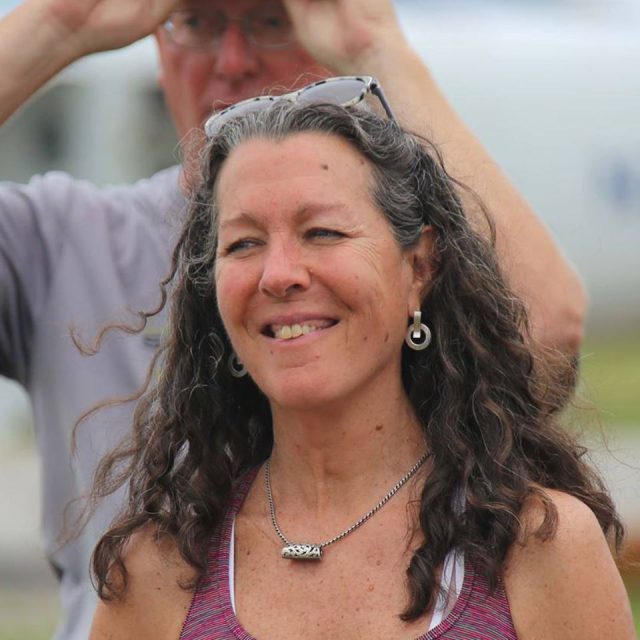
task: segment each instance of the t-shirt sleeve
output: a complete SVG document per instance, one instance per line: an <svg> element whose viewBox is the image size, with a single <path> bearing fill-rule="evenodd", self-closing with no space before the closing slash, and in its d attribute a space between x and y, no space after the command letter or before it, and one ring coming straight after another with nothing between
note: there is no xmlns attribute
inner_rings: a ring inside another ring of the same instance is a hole
<svg viewBox="0 0 640 640"><path fill-rule="evenodd" d="M27 380L35 319L46 301L53 271L63 243L65 232L65 220L64 211L68 204L73 183L71 177L58 173L53 173L40 177L35 177L26 185L0 182L0 374L25 384Z"/></svg>
<svg viewBox="0 0 640 640"><path fill-rule="evenodd" d="M173 223L178 221L185 202L178 188L179 167L174 167L131 185L100 187L55 171L33 179L26 185L0 182L0 374L28 386L34 346L40 347L43 326L48 326L51 313L60 321L69 309L67 329L81 315L83 321L91 322L97 318L103 324L120 318L123 310L147 309L157 304L159 292L158 284L166 273L173 241Z"/></svg>

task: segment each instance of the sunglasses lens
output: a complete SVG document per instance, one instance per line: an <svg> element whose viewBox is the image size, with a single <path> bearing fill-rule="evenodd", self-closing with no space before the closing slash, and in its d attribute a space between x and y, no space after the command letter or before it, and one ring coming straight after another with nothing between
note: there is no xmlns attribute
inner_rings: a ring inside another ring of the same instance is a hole
<svg viewBox="0 0 640 640"><path fill-rule="evenodd" d="M366 85L362 80L346 78L331 82L327 82L306 88L298 95L298 102L304 104L329 103L346 106L359 102L364 96L366 89Z"/></svg>
<svg viewBox="0 0 640 640"><path fill-rule="evenodd" d="M264 110L270 103L274 101L274 98L270 96L263 96L258 98L236 104L213 115L205 124L205 132L208 138L212 138L221 128L225 123L234 118L244 116Z"/></svg>
<svg viewBox="0 0 640 640"><path fill-rule="evenodd" d="M359 104L371 91L379 99L389 118L393 121L393 115L379 87L375 89L376 85L374 79L366 76L362 78L354 77L343 77L331 79L308 86L296 92L289 93L279 96L261 96L253 99L245 100L215 114L205 123L205 132L208 138L212 138L228 121L236 117L240 117L259 112L265 109L273 102L282 99L304 105L327 103L347 107Z"/></svg>

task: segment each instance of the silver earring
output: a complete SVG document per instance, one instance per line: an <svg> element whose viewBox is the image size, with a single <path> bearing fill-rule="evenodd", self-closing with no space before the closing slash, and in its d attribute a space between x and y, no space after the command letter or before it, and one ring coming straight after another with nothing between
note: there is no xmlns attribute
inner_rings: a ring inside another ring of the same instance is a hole
<svg viewBox="0 0 640 640"><path fill-rule="evenodd" d="M232 352L228 360L228 368L232 376L236 378L240 378L244 377L248 373L246 368L244 364L239 360L235 352Z"/></svg>
<svg viewBox="0 0 640 640"><path fill-rule="evenodd" d="M405 339L405 344L413 350L420 351L426 349L431 342L432 338L431 332L428 326L422 322L422 316L421 311L418 310L414 312L412 324L409 327Z"/></svg>

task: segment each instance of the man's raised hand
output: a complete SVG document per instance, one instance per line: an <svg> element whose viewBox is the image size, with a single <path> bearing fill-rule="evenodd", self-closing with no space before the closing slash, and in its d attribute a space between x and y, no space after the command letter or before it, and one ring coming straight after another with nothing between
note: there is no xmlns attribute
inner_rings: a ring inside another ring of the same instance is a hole
<svg viewBox="0 0 640 640"><path fill-rule="evenodd" d="M51 19L51 25L59 29L61 38L69 38L77 57L99 51L115 49L128 45L150 34L165 21L174 7L179 4L179 0L29 0L31 4L39 4Z"/></svg>
<svg viewBox="0 0 640 640"><path fill-rule="evenodd" d="M404 37L396 16L392 0L283 0L293 22L299 42L314 58L333 72L345 74L368 72L366 68L362 69L364 61L383 55L385 47L404 43Z"/></svg>

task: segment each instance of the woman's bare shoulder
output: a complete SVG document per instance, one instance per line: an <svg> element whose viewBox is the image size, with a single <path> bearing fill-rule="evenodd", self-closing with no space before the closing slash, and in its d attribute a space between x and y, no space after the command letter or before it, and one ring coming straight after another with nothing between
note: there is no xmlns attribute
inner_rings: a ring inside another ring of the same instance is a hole
<svg viewBox="0 0 640 640"><path fill-rule="evenodd" d="M514 543L510 551L505 572L505 583L515 625L520 640L567 640L577 638L588 640L609 637L621 640L633 640L635 636L628 598L607 541L593 512L580 500L563 492L544 489L544 495L555 507L558 516L556 533L546 540L537 536L536 532L544 520L545 511L543 499L536 495L528 500L521 515L524 531L521 541Z"/></svg>
<svg viewBox="0 0 640 640"><path fill-rule="evenodd" d="M90 636L91 640L122 640L134 637L140 640L152 639L157 640L178 638L193 595L192 591L183 587L194 582L197 573L181 557L172 538L158 536L155 527L148 526L135 533L127 543L123 558L127 572L127 587L121 597L105 601L99 601Z"/></svg>

